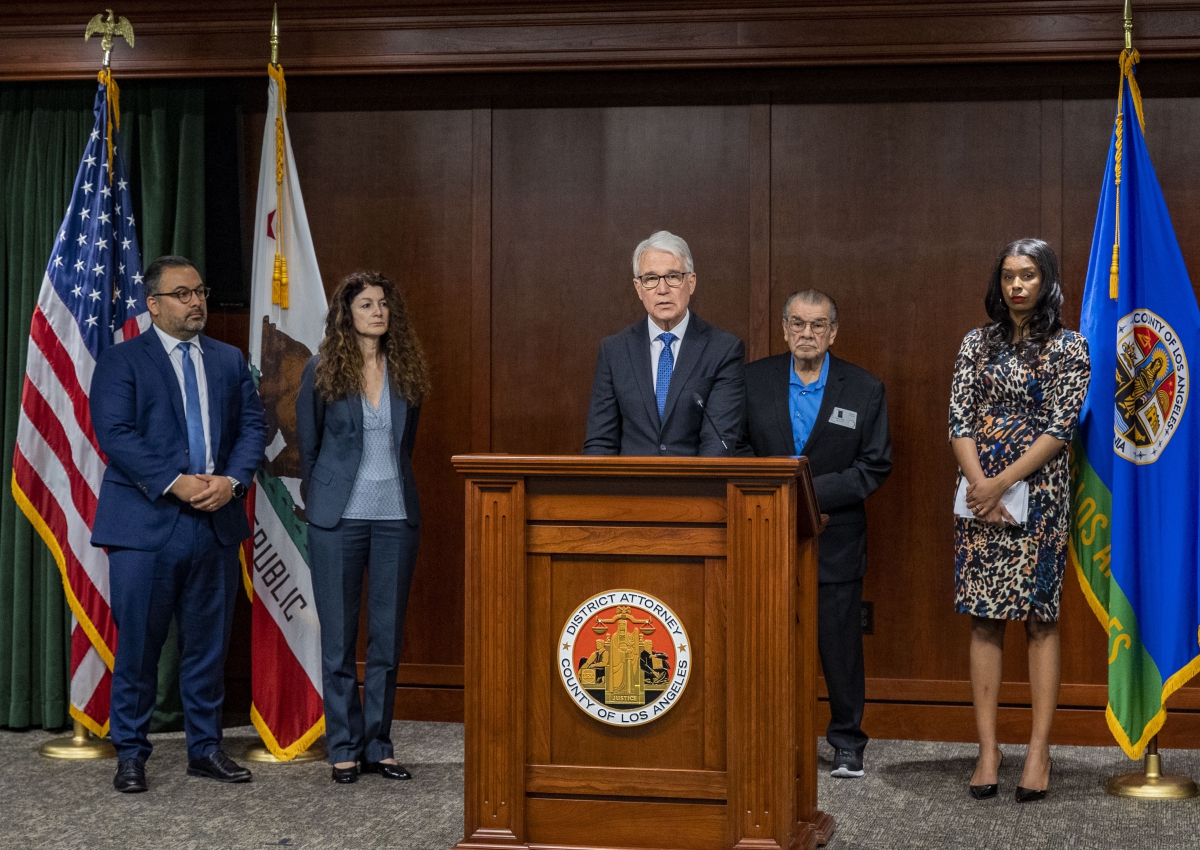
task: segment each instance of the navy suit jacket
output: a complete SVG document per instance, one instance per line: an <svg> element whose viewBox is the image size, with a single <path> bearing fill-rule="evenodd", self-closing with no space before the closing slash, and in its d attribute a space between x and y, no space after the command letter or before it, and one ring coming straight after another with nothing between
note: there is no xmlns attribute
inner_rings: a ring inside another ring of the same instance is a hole
<svg viewBox="0 0 1200 850"><path fill-rule="evenodd" d="M820 510L830 517L819 539L818 558L819 583L848 582L862 577L866 570L866 515L863 501L887 479L892 467L890 434L883 383L866 371L831 354L829 372L816 422L801 452L808 459ZM756 456L791 456L796 455L789 404L789 372L792 368L792 355L788 353L757 360L746 367L747 406L746 432L743 440ZM835 407L856 414L854 428L831 422Z"/></svg>
<svg viewBox="0 0 1200 850"><path fill-rule="evenodd" d="M98 359L91 382L90 411L97 440L108 461L99 494L91 544L153 551L166 544L184 502L164 492L189 466L187 426L179 381L159 336L150 328L136 337L105 350ZM200 345L206 378L214 474L232 476L248 488L264 452L268 432L262 406L245 360L237 348L201 335L196 338ZM243 501L235 498L211 515L215 535L223 545L236 544L251 535Z"/></svg>
<svg viewBox="0 0 1200 850"><path fill-rule="evenodd" d="M671 378L664 414L660 423L654 387L649 333L646 318L601 341L594 379L583 452L590 455L673 456L724 456L728 454L721 444L722 437L733 454L742 428L745 400L743 343L738 337L709 324L692 311ZM692 399L693 393L699 393L720 433L705 418Z"/></svg>
<svg viewBox="0 0 1200 850"><path fill-rule="evenodd" d="M308 522L322 528L332 528L337 525L349 500L361 461L363 446L363 422L362 399L359 394L333 401L326 401L315 388L315 374L320 355L315 355L306 363L296 403L297 429L300 446L302 481L305 487L305 514ZM419 406L411 405L392 389L389 382L388 390L391 394L392 444L403 488L404 505L409 526L420 524L420 506L411 460L419 416Z"/></svg>

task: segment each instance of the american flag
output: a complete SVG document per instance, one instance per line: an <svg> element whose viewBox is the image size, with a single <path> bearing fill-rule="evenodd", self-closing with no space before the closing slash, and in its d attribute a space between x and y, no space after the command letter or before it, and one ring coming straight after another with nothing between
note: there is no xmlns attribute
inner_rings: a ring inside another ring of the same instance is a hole
<svg viewBox="0 0 1200 850"><path fill-rule="evenodd" d="M98 355L109 346L138 334L150 324L142 289L141 261L129 186L114 136L110 148L109 88L101 81L95 102L95 121L46 270L32 319L15 454L12 486L14 498L56 558L72 614L70 714L97 735L107 735L112 667L117 635L109 604L108 560L104 551L90 545L90 535L106 460L97 443L89 413L91 379Z"/></svg>

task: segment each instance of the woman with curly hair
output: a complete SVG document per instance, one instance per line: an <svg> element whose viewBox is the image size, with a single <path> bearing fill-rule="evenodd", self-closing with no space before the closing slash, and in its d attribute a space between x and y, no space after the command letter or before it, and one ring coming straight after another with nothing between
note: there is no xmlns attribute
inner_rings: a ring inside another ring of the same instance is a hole
<svg viewBox="0 0 1200 850"><path fill-rule="evenodd" d="M956 361L950 408L950 440L960 471L955 536L957 612L971 614L970 672L980 751L969 791L977 800L997 796L1001 752L995 740L1004 635L1008 620L1023 621L1028 643L1028 660L1032 707L1032 734L1015 800L1026 803L1044 798L1050 779L1049 736L1059 692L1060 662L1057 624L1070 521L1068 446L1089 384L1090 363L1086 339L1063 326L1060 315L1062 300L1057 259L1047 242L1026 238L1005 246L995 264L984 304L991 323L967 333ZM1024 513L1020 493L1027 488Z"/></svg>
<svg viewBox="0 0 1200 850"><path fill-rule="evenodd" d="M391 779L410 779L410 773L395 760L390 730L406 608L419 539L420 510L411 457L421 403L429 388L426 360L409 320L407 306L393 282L379 272L357 272L346 277L333 294L319 351L306 363L296 404L313 593L321 630L323 689L328 755L335 783L355 783L361 770ZM355 655L364 572L368 576L368 641L362 705L359 700Z"/></svg>

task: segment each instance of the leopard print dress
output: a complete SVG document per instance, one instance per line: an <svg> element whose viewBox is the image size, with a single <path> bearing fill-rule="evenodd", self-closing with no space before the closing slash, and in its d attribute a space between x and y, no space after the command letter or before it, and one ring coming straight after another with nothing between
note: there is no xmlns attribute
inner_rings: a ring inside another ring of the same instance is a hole
<svg viewBox="0 0 1200 850"><path fill-rule="evenodd" d="M1026 361L1010 346L984 359L982 330L976 329L966 335L956 361L949 415L949 438L966 437L975 439L983 472L992 478L1012 463L1043 433L1070 444L1089 383L1090 361L1086 339L1075 331L1063 330L1044 345L1036 361ZM1065 448L1029 477L1029 515L1024 527L1004 526L955 517L955 563L956 611L986 618L1020 620L1033 616L1045 622L1057 622L1069 533L1070 507L1068 453Z"/></svg>

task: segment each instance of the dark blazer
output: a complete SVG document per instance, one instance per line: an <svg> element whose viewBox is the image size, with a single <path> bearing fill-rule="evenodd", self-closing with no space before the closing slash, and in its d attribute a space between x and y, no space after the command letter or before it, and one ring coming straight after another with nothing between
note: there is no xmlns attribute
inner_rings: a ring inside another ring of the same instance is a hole
<svg viewBox="0 0 1200 850"><path fill-rule="evenodd" d="M583 454L648 456L665 455L690 456L723 456L722 436L734 454L744 415L744 347L741 339L703 321L692 311L673 372L661 424L654 389L649 332L645 318L602 341L596 367ZM692 399L693 392L704 398L710 415L720 432L719 437Z"/></svg>
<svg viewBox="0 0 1200 850"><path fill-rule="evenodd" d="M186 473L189 467L187 427L179 381L161 340L151 327L137 337L109 348L100 355L93 374L89 399L91 416L98 443L108 459L98 499L91 541L95 546L115 546L153 552L167 542L183 502L171 495L162 495L178 475ZM240 350L202 335L197 337L202 353L207 390L214 474L232 476L248 488L266 447L267 427L259 396ZM226 546L251 536L243 501L236 498L211 515L215 535Z"/></svg>
<svg viewBox="0 0 1200 850"><path fill-rule="evenodd" d="M323 528L332 528L337 525L349 500L358 471L363 451L363 422L362 399L358 394L328 403L316 390L314 378L320 355L313 355L305 366L296 403L297 431L299 439L302 481L305 487L305 514L308 522ZM402 482L404 503L408 524L415 527L420 524L420 505L411 463L411 458L420 411L394 392L389 385L391 396L392 444Z"/></svg>
<svg viewBox="0 0 1200 850"><path fill-rule="evenodd" d="M866 570L866 517L863 501L887 479L892 467L890 434L883 383L866 371L831 354L829 372L816 423L801 453L808 458L820 510L830 517L819 541L819 581L823 583L844 582L861 578ZM746 367L747 425L744 440L756 456L793 456L795 452L789 407L789 372L792 367L792 355L788 353L757 360ZM857 414L853 429L829 422L836 407Z"/></svg>

